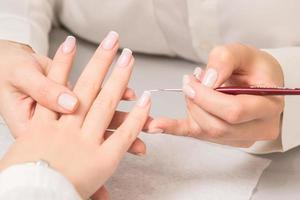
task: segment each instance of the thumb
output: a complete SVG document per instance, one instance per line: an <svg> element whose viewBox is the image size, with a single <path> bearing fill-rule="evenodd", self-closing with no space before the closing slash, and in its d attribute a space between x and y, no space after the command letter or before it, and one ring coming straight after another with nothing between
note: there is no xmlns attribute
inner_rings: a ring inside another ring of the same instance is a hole
<svg viewBox="0 0 300 200"><path fill-rule="evenodd" d="M57 112L64 113L70 113L76 110L78 104L78 100L75 94L65 86L58 84L53 81L49 79L40 71L36 68L28 68L23 70L19 70L15 75L13 83L17 88L26 94L30 96L41 105L47 108Z"/></svg>
<svg viewBox="0 0 300 200"><path fill-rule="evenodd" d="M211 52L208 59L206 71L201 75L201 80L204 85L211 88L215 88L218 87L228 80L232 75L236 73L236 74L241 75L241 73L247 73L249 65L253 58L254 50L250 47L240 44L230 44L232 45L221 46L214 48Z"/></svg>

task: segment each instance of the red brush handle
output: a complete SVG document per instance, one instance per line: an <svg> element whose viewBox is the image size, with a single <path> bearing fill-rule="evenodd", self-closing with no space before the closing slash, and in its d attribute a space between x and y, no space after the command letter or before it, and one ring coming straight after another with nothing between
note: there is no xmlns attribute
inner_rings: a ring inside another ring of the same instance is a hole
<svg viewBox="0 0 300 200"><path fill-rule="evenodd" d="M217 90L217 91L228 94L236 95L240 94L257 95L300 95L300 88L276 88L258 87L220 87L215 89Z"/></svg>

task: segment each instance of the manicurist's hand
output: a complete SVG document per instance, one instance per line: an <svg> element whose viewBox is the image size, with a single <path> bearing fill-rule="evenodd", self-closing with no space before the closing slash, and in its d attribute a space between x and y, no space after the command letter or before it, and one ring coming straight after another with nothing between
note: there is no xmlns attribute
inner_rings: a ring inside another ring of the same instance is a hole
<svg viewBox="0 0 300 200"><path fill-rule="evenodd" d="M150 132L161 132L184 136L192 137L216 143L240 147L248 147L257 141L266 140L274 140L279 137L281 128L281 116L284 106L284 101L283 97L277 96L229 95L215 91L214 88L225 85L230 86L283 86L284 82L281 67L277 61L270 55L252 47L239 44L234 44L230 45L217 47L210 53L206 69L202 71L200 68L196 68L194 75L185 75L183 79L183 89L186 96L187 110L187 119L178 119L160 118L153 121L149 124L149 128Z"/></svg>
<svg viewBox="0 0 300 200"><path fill-rule="evenodd" d="M15 164L34 161L42 159L49 162L50 166L58 171L71 181L84 200L95 194L95 199L102 199L103 190L98 190L113 173L117 167L120 160L132 144L148 119L151 101L149 92L145 92L138 101L132 111L127 115L123 114L123 119L115 120L114 124L110 122L116 117L115 109L127 90L127 86L132 70L134 59L130 50L124 49L116 64L116 67L104 85L103 82L106 74L114 58L118 48L118 42L116 33L111 32L101 44L82 73L74 87L73 92L77 97L79 102L77 110L73 113L65 114L59 114L48 109L40 104L37 104L31 114L26 121L27 130L26 134L21 134L0 163L0 171ZM64 84L71 66L72 54L63 54L61 46L55 56L48 73L47 77L58 84ZM107 128L115 128L117 129L113 134L105 132Z"/></svg>

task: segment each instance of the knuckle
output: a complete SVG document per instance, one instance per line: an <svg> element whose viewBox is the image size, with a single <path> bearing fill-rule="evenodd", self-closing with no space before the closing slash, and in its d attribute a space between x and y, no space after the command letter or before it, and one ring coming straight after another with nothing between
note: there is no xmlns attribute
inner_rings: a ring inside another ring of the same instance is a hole
<svg viewBox="0 0 300 200"><path fill-rule="evenodd" d="M233 59L233 54L231 50L230 51L230 46L228 45L224 46L218 46L213 49L210 55L210 58L217 59L221 62L227 62L229 60Z"/></svg>
<svg viewBox="0 0 300 200"><path fill-rule="evenodd" d="M224 125L216 124L212 126L211 126L208 131L209 132L207 132L210 138L215 139L219 139L224 137L227 132L227 127Z"/></svg>
<svg viewBox="0 0 300 200"><path fill-rule="evenodd" d="M233 106L231 106L226 113L225 121L231 124L235 124L240 122L244 111L243 110L244 108L243 107L240 103L236 102Z"/></svg>
<svg viewBox="0 0 300 200"><path fill-rule="evenodd" d="M136 138L133 130L129 129L121 128L120 127L119 132L120 139L126 143L131 144Z"/></svg>
<svg viewBox="0 0 300 200"><path fill-rule="evenodd" d="M40 83L42 84L39 84L35 87L37 87L36 89L36 93L37 91L38 96L41 96L46 99L49 99L49 88L47 83Z"/></svg>
<svg viewBox="0 0 300 200"><path fill-rule="evenodd" d="M189 125L186 131L183 131L187 134L185 135L191 137L196 137L200 135L201 135L202 130L198 124L196 122L192 121L188 123L190 124Z"/></svg>
<svg viewBox="0 0 300 200"><path fill-rule="evenodd" d="M99 98L95 101L98 105L102 105L107 108L110 109L115 109L115 108L117 105L118 100L113 95L109 94L106 94L102 96L102 99L101 97Z"/></svg>
<svg viewBox="0 0 300 200"><path fill-rule="evenodd" d="M81 91L87 91L88 94L97 94L99 92L100 88L101 87L92 80L87 78L82 78L75 87L79 89Z"/></svg>

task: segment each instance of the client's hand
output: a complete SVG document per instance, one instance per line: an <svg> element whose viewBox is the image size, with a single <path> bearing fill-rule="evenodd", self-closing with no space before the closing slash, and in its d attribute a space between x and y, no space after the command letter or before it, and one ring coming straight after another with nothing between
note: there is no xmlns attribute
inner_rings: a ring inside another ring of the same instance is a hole
<svg viewBox="0 0 300 200"><path fill-rule="evenodd" d="M0 170L15 164L42 159L48 161L52 167L60 172L72 182L84 199L86 199L96 192L114 172L119 162L136 138L147 120L151 102L149 93L145 92L131 112L124 120L119 120L118 123L114 123L114 127L110 127L111 121L114 117L116 108L123 95L126 90L134 61L131 51L127 49L123 50L122 54L118 60L116 66L111 75L100 91L101 86L105 76L114 58L118 48L117 35L111 32L101 44L81 75L74 88L73 92L78 97L80 104L77 110L72 114L59 114L50 110L39 104L37 104L34 110L28 117L25 124L27 128L26 134L21 134L0 163ZM56 55L48 73L48 78L59 84L64 84L71 66L72 57L71 54L62 54L62 45ZM112 134L107 136L106 129L120 127ZM64 101L69 97L63 97Z"/></svg>
<svg viewBox="0 0 300 200"><path fill-rule="evenodd" d="M257 141L264 140L274 140L279 137L281 128L281 116L284 106L284 98L280 96L275 96L229 95L218 92L212 89L223 85L246 86L283 86L284 82L281 67L277 61L270 55L264 52L251 47L239 44L216 47L210 54L205 72L201 73L201 68L196 68L194 76L184 76L183 85L183 89L186 96L188 115L187 119L176 119L162 118L152 121L149 125L149 131L163 132L177 135L194 137L200 139L217 143L239 147L248 147Z"/></svg>
<svg viewBox="0 0 300 200"><path fill-rule="evenodd" d="M17 43L1 40L0 41L0 99L1 97L0 113L4 118L10 128L21 129L24 122L30 115L36 101L40 104L52 110L62 113L70 113L74 111L78 105L78 100L74 93L67 88L66 86L58 84L46 77L46 75L52 62L52 60L45 56L34 53L32 49L28 46ZM68 97L68 102L60 100L67 97ZM14 133L19 133L20 131L13 130Z"/></svg>
<svg viewBox="0 0 300 200"><path fill-rule="evenodd" d="M46 76L52 65L61 65L66 64L71 66L72 58L75 54L76 50L74 37L68 37L61 48L61 58L57 58L54 63L50 58L33 52L31 48L25 45L8 41L0 40L0 98L1 102L0 107L0 114L14 134L14 138L19 136L15 134L21 134L27 131L26 123L34 109L36 102L54 111L61 113L70 113L75 111L78 105L78 100L76 96L67 86L67 78L61 81L61 84L57 83ZM135 94L131 89L127 89L123 97L124 100L131 100L135 98ZM64 73L69 73L70 68L65 68ZM66 58L62 61L64 53ZM124 112L119 114L120 115L125 116Z"/></svg>

